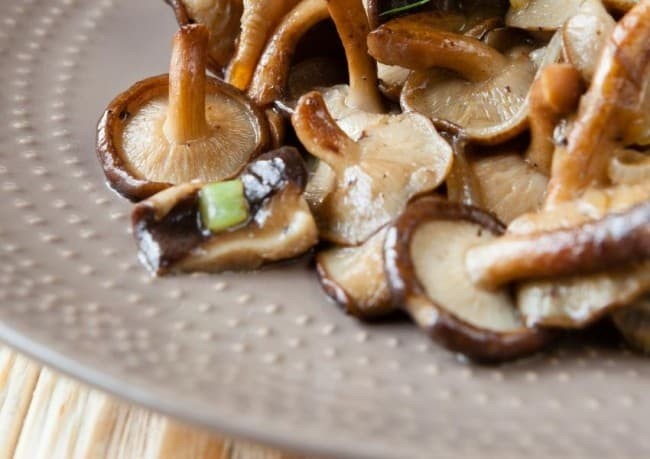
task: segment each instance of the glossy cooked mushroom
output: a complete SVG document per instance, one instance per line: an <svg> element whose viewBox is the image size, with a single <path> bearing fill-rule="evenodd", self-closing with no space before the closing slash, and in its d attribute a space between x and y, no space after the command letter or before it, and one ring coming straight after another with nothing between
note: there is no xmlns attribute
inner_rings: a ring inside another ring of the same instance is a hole
<svg viewBox="0 0 650 459"><path fill-rule="evenodd" d="M318 274L321 285L330 298L345 310L348 314L364 320L371 320L387 316L395 311L388 286L384 271L383 252L385 238L387 227L384 227L362 244L356 247L335 247L321 252L316 256Z"/></svg>
<svg viewBox="0 0 650 459"><path fill-rule="evenodd" d="M253 77L254 72L268 39L281 21L301 0L243 0L243 12L241 20L241 32L238 39L236 52L228 66L226 81L244 92L247 89Z"/></svg>
<svg viewBox="0 0 650 459"><path fill-rule="evenodd" d="M574 199L588 188L608 185L608 167L613 152L628 145L642 145L650 139L650 92L648 88L650 84L650 2L641 2L622 18L616 26L602 53L590 88L582 99L578 113L569 131L565 142L557 148L554 156L551 179L546 205L551 207L561 202Z"/></svg>
<svg viewBox="0 0 650 459"><path fill-rule="evenodd" d="M576 14L583 0L511 0L511 7L506 16L506 23L508 26L528 30L534 32L553 32L561 28L567 20Z"/></svg>
<svg viewBox="0 0 650 459"><path fill-rule="evenodd" d="M385 64L402 66L413 70L402 91L401 104L404 111L416 111L436 120L444 120L460 126L467 137L478 142L490 144L500 143L524 131L527 112L526 97L537 70L534 64L527 55L519 50L504 54L474 38L436 28L405 19L388 22L371 33L368 38L369 51L378 61Z"/></svg>
<svg viewBox="0 0 650 459"><path fill-rule="evenodd" d="M255 269L265 264L297 257L312 248L318 241L317 229L308 207L302 196L306 177L304 165L299 153L294 148L284 148L264 154L248 165L237 181L205 185L199 183L185 184L167 189L136 205L132 214L133 232L137 241L141 259L151 271L157 274L204 271L217 272L228 270ZM224 183L228 189L222 193Z"/></svg>
<svg viewBox="0 0 650 459"><path fill-rule="evenodd" d="M495 239L504 229L503 225L490 215L475 208L456 204L433 197L426 197L412 203L387 233L384 255L388 280L395 304L408 312L417 324L436 341L451 351L462 353L472 359L482 361L501 361L525 356L540 350L549 342L550 335L543 331L525 327L508 290L488 291L474 286L464 270L464 253L473 245Z"/></svg>
<svg viewBox="0 0 650 459"><path fill-rule="evenodd" d="M308 151L332 168L336 178L336 185L317 209L313 209L322 238L344 245L357 245L365 241L380 228L398 216L412 197L435 189L445 178L450 170L453 158L451 148L438 134L430 121L423 116L415 113L395 115L381 115L374 124L367 126L357 140L350 138L337 124L330 114L322 95L316 91L301 97L292 119L297 136Z"/></svg>
<svg viewBox="0 0 650 459"><path fill-rule="evenodd" d="M136 84L112 101L99 122L97 138L97 152L110 186L124 196L134 201L146 198L170 185L186 183L195 180L206 182L223 180L237 175L252 158L266 149L270 142L267 121L262 112L242 93L219 80L205 76L205 68L208 31L203 25L182 26L176 35L169 74L151 78Z"/></svg>
<svg viewBox="0 0 650 459"><path fill-rule="evenodd" d="M182 26L194 23L204 24L211 31L208 46L208 68L216 75L221 76L224 69L232 57L235 50L235 45L240 32L240 24L243 8L242 0L165 0L174 10L178 23Z"/></svg>

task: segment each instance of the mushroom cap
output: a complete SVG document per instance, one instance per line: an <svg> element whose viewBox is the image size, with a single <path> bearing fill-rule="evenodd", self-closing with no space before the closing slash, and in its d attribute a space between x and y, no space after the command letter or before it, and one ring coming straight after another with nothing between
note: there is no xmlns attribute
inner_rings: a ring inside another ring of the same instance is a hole
<svg viewBox="0 0 650 459"><path fill-rule="evenodd" d="M480 200L483 208L493 213L506 224L523 214L536 211L542 207L549 178L531 166L517 153L505 153L498 155L474 158L469 164L478 184Z"/></svg>
<svg viewBox="0 0 650 459"><path fill-rule="evenodd" d="M174 10L178 22L181 26L193 23L205 24L211 32L209 43L209 59L208 68L216 75L221 75L234 53L237 39L240 31L240 23L243 11L243 0L165 0Z"/></svg>
<svg viewBox="0 0 650 459"><path fill-rule="evenodd" d="M592 274L526 282L517 287L517 304L528 325L569 328L584 328L616 309L632 304L638 298L650 290L650 261L645 261L620 268Z"/></svg>
<svg viewBox="0 0 650 459"><path fill-rule="evenodd" d="M498 144L515 136L525 129L528 110L526 102L528 92L537 70L534 64L526 57L522 56L511 60L494 76L482 81L471 82L450 71L442 69L433 69L425 71L412 72L404 86L401 97L402 109L421 113L433 119L446 120L462 127L465 134L474 141L487 144Z"/></svg>
<svg viewBox="0 0 650 459"><path fill-rule="evenodd" d="M396 115L376 115L376 122L366 127L356 141L348 136L331 117L321 95L315 92L302 96L292 120L298 137L309 152L328 164L336 173L337 186L314 212L323 238L344 245L359 245L400 213L412 197L433 190L443 181L449 172L453 159L451 148L438 134L430 121L422 115L413 113Z"/></svg>
<svg viewBox="0 0 650 459"><path fill-rule="evenodd" d="M364 320L371 320L386 316L395 311L393 306L384 271L383 248L387 228L385 227L372 236L368 240L358 247L336 247L318 253L316 258L318 275L321 285L330 298L343 308L347 313Z"/></svg>
<svg viewBox="0 0 650 459"><path fill-rule="evenodd" d="M306 252L316 244L318 239L316 225L302 196L306 172L300 154L293 148L286 147L261 156L250 164L240 178L244 186L244 192L251 214L246 224L214 234L202 228L198 214L198 193L202 186L200 183L184 184L169 188L136 205L132 214L133 231L139 246L141 260L156 274L165 274L171 272L220 272L226 270L255 269L267 263L294 258Z"/></svg>
<svg viewBox="0 0 650 459"><path fill-rule="evenodd" d="M579 7L583 0L525 0L522 7L519 5L511 7L506 16L506 25L535 32L552 32L562 27L563 24L578 11Z"/></svg>
<svg viewBox="0 0 650 459"><path fill-rule="evenodd" d="M406 310L418 325L427 331L433 339L448 349L480 361L498 361L518 358L540 350L551 338L546 332L525 327L507 290L492 291L484 290L473 285L464 268L464 256L469 247L495 238L504 231L503 225L490 215L476 208L452 203L433 197L426 197L412 203L389 230L386 239L384 256L386 273L395 304Z"/></svg>
<svg viewBox="0 0 650 459"><path fill-rule="evenodd" d="M181 144L170 143L165 133L164 126L167 115L169 83L169 75L161 75L137 83L111 102L99 123L97 149L99 158L110 185L121 194L133 200L140 200L173 184L178 184L198 180L203 182L218 181L236 176L250 160L268 147L270 140L268 123L264 115L243 93L216 79L210 78L206 79L206 117L211 135Z"/></svg>
<svg viewBox="0 0 650 459"><path fill-rule="evenodd" d="M576 14L569 18L562 28L563 41L565 54L569 62L580 71L584 80L590 82L595 72L598 59L610 35L616 24L615 20L610 16L600 0L585 0L580 6Z"/></svg>

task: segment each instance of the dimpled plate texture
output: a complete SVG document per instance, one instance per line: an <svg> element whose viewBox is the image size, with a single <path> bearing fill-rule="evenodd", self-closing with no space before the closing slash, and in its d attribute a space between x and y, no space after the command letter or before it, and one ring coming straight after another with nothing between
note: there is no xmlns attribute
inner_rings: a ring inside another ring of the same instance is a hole
<svg viewBox="0 0 650 459"><path fill-rule="evenodd" d="M106 188L94 155L94 126L107 101L136 80L166 71L171 36L176 27L170 10L159 0L3 0L0 36L0 337L23 351L78 378L130 400L205 427L300 451L351 457L649 457L650 441L644 421L650 408L648 361L625 352L578 346L560 348L533 359L503 367L471 367L436 347L406 322L366 327L347 317L323 297L313 273L304 266L277 268L254 274L153 279L138 263L129 231L129 206Z"/></svg>

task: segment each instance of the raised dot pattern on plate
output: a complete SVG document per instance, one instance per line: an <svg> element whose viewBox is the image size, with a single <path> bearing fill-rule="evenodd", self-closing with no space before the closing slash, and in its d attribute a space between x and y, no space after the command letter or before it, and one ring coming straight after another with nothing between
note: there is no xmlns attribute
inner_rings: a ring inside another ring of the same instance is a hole
<svg viewBox="0 0 650 459"><path fill-rule="evenodd" d="M305 449L351 456L430 457L526 457L614 455L648 456L650 445L639 420L650 410L646 380L650 373L645 361L633 355L605 349L567 348L501 368L471 368L429 343L427 339L406 323L365 326L353 320L325 300L312 273L304 266L272 269L257 274L213 276L203 275L152 279L137 262L128 228L129 206L105 188L93 151L95 121L109 99L138 79L166 71L169 40L175 27L169 9L161 2L136 2L129 0L9 0L3 7L0 29L0 116L7 122L0 125L0 336L6 340L86 380L156 408L211 427Z"/></svg>

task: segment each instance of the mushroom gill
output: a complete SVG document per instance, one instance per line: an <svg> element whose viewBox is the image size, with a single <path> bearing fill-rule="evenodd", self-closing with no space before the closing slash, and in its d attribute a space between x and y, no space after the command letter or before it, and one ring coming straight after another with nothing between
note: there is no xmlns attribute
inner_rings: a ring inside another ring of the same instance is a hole
<svg viewBox="0 0 650 459"><path fill-rule="evenodd" d="M205 182L222 180L237 175L251 159L265 149L270 144L268 123L263 113L236 89L205 74L208 31L204 25L188 25L181 28L175 36L169 75L154 77L138 83L112 101L98 125L97 151L110 185L126 197L136 200L144 198L168 186L197 180Z"/></svg>

